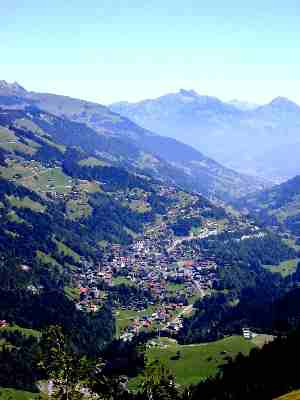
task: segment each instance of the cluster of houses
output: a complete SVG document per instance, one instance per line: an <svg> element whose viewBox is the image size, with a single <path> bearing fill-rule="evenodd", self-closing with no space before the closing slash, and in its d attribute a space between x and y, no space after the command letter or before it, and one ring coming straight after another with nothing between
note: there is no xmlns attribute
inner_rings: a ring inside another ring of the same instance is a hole
<svg viewBox="0 0 300 400"><path fill-rule="evenodd" d="M78 184L74 184L74 182L70 177L67 182L62 192L57 189L57 177L49 175L47 178L45 189L43 192L46 196L54 200L60 199L65 201L72 200L79 202L82 201L83 205L87 204L86 203L86 194L84 188L84 184L90 182L83 180L78 180ZM34 160L21 160L17 163L22 165L26 172L26 173L30 172L30 176L35 179L44 174L48 173L49 168L57 168L57 163L49 161L47 165L42 165L38 162ZM78 185L81 185L80 189Z"/></svg>
<svg viewBox="0 0 300 400"><path fill-rule="evenodd" d="M99 288L102 281L102 277L97 275L97 271L92 263L84 262L81 269L77 271L79 272L73 278L76 283L78 287L78 296L79 298L76 304L77 309L91 313L97 312L102 306L104 302L107 298L107 292Z"/></svg>
<svg viewBox="0 0 300 400"><path fill-rule="evenodd" d="M164 332L170 334L178 332L182 325L181 311L185 306L181 303L172 303L157 307L157 310L149 315L140 317L132 318L128 326L120 336L120 339L127 341L131 341L133 337L143 330L145 331L150 330L155 330L159 336L161 332Z"/></svg>
<svg viewBox="0 0 300 400"><path fill-rule="evenodd" d="M162 329L177 333L182 324L182 318L176 316L187 305L191 296L202 296L210 290L216 275L217 265L213 257L203 257L198 251L191 248L187 251L165 222L160 221L156 226L149 225L142 236L137 239L133 244L128 246L112 245L109 251L103 258L97 274L108 286L113 285L114 277L122 277L135 286L150 293L157 307L157 311L147 316L130 319L127 329L122 333L121 338L128 340L142 329ZM217 228L214 220L213 223L204 226L205 234L209 235ZM144 305L135 302L125 307L130 309L141 310Z"/></svg>
<svg viewBox="0 0 300 400"><path fill-rule="evenodd" d="M204 218L197 231L184 238L175 237L171 224L183 215L187 218L200 217L199 208L193 206L193 202L183 204L178 202L169 207L167 219L158 219L155 224L146 225L143 233L130 245L113 244L106 248L102 257L97 266L85 263L85 267L78 270L76 281L79 291L78 308L90 312L97 312L106 299L111 288L122 282L132 285L148 294L144 300L130 298L125 306L116 300L113 305L117 319L119 310L131 310L136 311L136 316L128 321L127 327L119 334L123 340L131 340L133 336L142 330L164 330L170 333L175 333L182 327L182 311L192 300L193 296L199 298L210 292L217 277L217 264L214 254L203 254L199 247L189 245L190 241L211 237L220 233L225 228L223 224L211 218ZM171 188L162 188L163 194L172 196L176 191ZM236 229L240 227L240 221L230 225L225 229ZM149 315L140 312L145 310L149 305L153 306ZM259 231L249 233L259 235ZM136 196L133 192L132 199Z"/></svg>
<svg viewBox="0 0 300 400"><path fill-rule="evenodd" d="M9 327L9 323L5 320L0 320L0 329L3 328Z"/></svg>
<svg viewBox="0 0 300 400"><path fill-rule="evenodd" d="M147 306L152 305L152 312L146 316L134 318L128 321L128 326L121 336L125 340L131 337L142 329L163 329L173 333L179 330L183 320L178 316L187 304L192 296L202 296L211 288L216 275L217 266L213 258L205 257L191 247L187 250L183 245L183 241L178 240L167 222L159 220L155 225L151 224L147 225L143 233L130 245L125 246L118 244L113 244L106 249L101 260L97 266L85 262L74 276L74 282L79 292L79 299L76 305L78 309L96 313L106 299L111 287L123 281L135 286L149 294L146 300L130 299L126 305L114 304L116 313L119 309L130 309L138 312L144 310ZM217 227L213 220L212 223L204 225L202 234L210 235ZM172 218L181 213L182 209L176 205ZM192 206L189 212L194 212ZM189 215L186 209L185 214Z"/></svg>

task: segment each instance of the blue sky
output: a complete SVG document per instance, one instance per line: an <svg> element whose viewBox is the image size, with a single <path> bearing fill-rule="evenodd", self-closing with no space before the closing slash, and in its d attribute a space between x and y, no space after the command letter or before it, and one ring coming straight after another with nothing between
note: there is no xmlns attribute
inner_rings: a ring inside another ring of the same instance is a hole
<svg viewBox="0 0 300 400"><path fill-rule="evenodd" d="M0 32L1 54L0 79L18 82L28 89L63 94L105 103L121 100L135 100L154 97L183 88L196 90L202 94L214 95L223 99L238 98L263 103L277 96L285 96L300 103L300 0L253 0L247 4L240 0L159 0L88 0L84 1L72 0L11 0L0 6Z"/></svg>

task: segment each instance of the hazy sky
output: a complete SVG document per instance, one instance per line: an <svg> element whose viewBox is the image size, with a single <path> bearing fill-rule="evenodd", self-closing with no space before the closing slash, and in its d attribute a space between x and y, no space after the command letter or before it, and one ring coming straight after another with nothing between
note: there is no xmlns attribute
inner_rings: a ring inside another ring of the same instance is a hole
<svg viewBox="0 0 300 400"><path fill-rule="evenodd" d="M249 2L238 0L91 0L10 0L0 5L0 46L1 51L0 80L17 81L28 89L69 95L105 103L120 100L134 100L153 97L182 88L195 89L200 93L214 95L224 99L240 98L258 102L266 102L279 95L289 97L300 104L300 0L253 0Z"/></svg>

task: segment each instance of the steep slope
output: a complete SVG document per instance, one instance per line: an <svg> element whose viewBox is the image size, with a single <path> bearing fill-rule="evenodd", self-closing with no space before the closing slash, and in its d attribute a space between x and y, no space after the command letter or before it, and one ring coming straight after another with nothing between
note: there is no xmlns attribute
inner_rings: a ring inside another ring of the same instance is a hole
<svg viewBox="0 0 300 400"><path fill-rule="evenodd" d="M168 183L179 185L186 189L200 192L204 195L215 199L227 200L244 195L264 187L266 183L257 179L239 174L230 169L226 168L205 156L191 147L170 138L166 138L155 134L140 127L128 119L112 112L106 107L97 104L61 96L28 92L16 85L3 84L0 88L0 107L11 108L16 107L20 109L33 105L63 118L86 124L90 129L85 132L90 136L88 141L81 135L77 135L77 141L81 140L80 145L86 146L91 143L90 149L111 161L121 163L121 165L140 170Z"/></svg>
<svg viewBox="0 0 300 400"><path fill-rule="evenodd" d="M275 180L282 180L290 178L300 172L299 166L296 162L292 163L288 160L296 159L299 151L300 109L298 105L287 99L279 97L266 105L252 108L241 106L235 102L225 103L213 97L202 96L193 91L180 90L180 92L166 95L152 100L147 100L136 103L123 102L113 104L109 107L114 111L131 119L140 125L166 136L171 136L192 146L231 168L247 173ZM280 151L283 146L286 150L284 156Z"/></svg>
<svg viewBox="0 0 300 400"><path fill-rule="evenodd" d="M279 185L277 185L270 189L242 199L237 203L239 207L249 211L254 214L256 214L258 218L279 227L283 229L287 229L300 240L300 176L297 176L292 179Z"/></svg>
<svg viewBox="0 0 300 400"><path fill-rule="evenodd" d="M128 171L100 155L100 149L106 154L105 149L109 146L110 154L120 154L116 143L102 137L85 125L66 120L36 109L28 108L24 110L0 110L0 184L1 242L0 250L2 254L12 253L28 264L41 259L43 263L52 265L63 274L68 275L68 269L80 265L81 257L95 260L101 256L101 247L107 243L130 243L134 235L141 233L144 225L153 221L160 215L165 215L169 204L176 201L161 193L164 187L162 183L147 176ZM213 204L207 203L212 210ZM97 144L98 150L93 150ZM206 201L199 196L200 201Z"/></svg>

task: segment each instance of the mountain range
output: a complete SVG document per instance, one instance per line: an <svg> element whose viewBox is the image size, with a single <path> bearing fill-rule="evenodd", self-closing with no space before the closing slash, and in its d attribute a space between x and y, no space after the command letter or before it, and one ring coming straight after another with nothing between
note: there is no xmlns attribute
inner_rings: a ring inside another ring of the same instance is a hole
<svg viewBox="0 0 300 400"><path fill-rule="evenodd" d="M185 189L198 192L208 197L224 201L239 197L263 188L267 185L266 181L236 172L229 168L225 167L191 147L173 138L161 136L139 126L126 117L122 116L102 105L59 95L29 92L17 83L10 84L4 81L0 81L0 107L7 109L16 109L23 110L27 107L34 107L58 117L86 125L85 135L77 135L70 139L73 145L82 146L95 156L99 156L116 165L145 173L165 182L181 186Z"/></svg>
<svg viewBox="0 0 300 400"><path fill-rule="evenodd" d="M300 173L300 165L295 161L299 158L300 142L300 106L286 98L280 97L273 100L268 104L261 106L233 101L226 103L214 97L200 95L193 90L181 90L177 93L170 93L155 99L141 101L136 103L121 102L110 105L111 110L129 118L145 128L155 131L159 134L172 137L190 145L230 168L249 174L259 176L275 181L283 181Z"/></svg>

